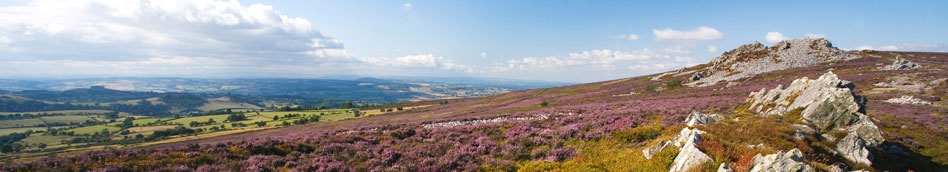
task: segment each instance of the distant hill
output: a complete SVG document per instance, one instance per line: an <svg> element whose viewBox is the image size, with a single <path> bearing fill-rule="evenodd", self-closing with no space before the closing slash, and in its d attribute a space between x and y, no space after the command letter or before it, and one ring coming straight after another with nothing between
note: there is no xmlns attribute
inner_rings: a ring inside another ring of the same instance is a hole
<svg viewBox="0 0 948 172"><path fill-rule="evenodd" d="M313 100L320 100L324 99L367 102L389 102L487 96L508 92L514 90L557 86L565 84L556 82L478 79L467 78L463 79L446 79L442 78L436 81L421 79L393 79L361 78L348 80L340 79L206 79L184 78L101 78L95 79L33 80L0 80L0 89L16 91L37 90L42 91L28 91L29 97L53 101L66 101L43 99L58 94L82 94L74 92L104 91L100 89L76 89L98 86L116 90L143 92L134 94L114 95L106 91L101 93L102 97L95 97L85 98L85 101L101 101L140 97L152 97L149 92L173 92L227 94L239 94L259 96L297 96L304 99ZM49 91L67 91L59 93Z"/></svg>

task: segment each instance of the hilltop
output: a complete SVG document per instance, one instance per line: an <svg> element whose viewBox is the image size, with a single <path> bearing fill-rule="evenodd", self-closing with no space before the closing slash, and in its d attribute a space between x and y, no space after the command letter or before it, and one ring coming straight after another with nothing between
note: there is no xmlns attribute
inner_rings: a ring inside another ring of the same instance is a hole
<svg viewBox="0 0 948 172"><path fill-rule="evenodd" d="M865 51L847 51L838 49L825 39L800 38L781 42L769 47L759 43L749 44L727 52L705 64L665 73L576 85L515 91L494 96L412 102L404 106L431 105L424 108L326 123L318 123L129 149L91 151L78 156L45 158L31 162L2 164L0 169L10 171L52 170L149 171L153 170L196 171L578 171L842 171L857 170L880 171L943 171L948 168L948 101L948 53Z"/></svg>

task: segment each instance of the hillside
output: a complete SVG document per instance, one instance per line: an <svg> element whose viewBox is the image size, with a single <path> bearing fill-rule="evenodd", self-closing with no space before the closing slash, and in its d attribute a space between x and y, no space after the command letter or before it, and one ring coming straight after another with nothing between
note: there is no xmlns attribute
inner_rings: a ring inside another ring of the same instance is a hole
<svg viewBox="0 0 948 172"><path fill-rule="evenodd" d="M769 47L758 43L745 45L714 58L710 63L665 73L584 84L517 91L486 97L436 100L407 103L413 106L426 105L430 107L354 119L265 130L137 148L91 151L75 156L46 158L30 162L1 164L0 171L60 170L141 171L163 170L176 171L567 171L840 171L858 170L879 171L945 171L948 167L948 82L948 53L864 51L846 51L837 49L825 39L793 39Z"/></svg>

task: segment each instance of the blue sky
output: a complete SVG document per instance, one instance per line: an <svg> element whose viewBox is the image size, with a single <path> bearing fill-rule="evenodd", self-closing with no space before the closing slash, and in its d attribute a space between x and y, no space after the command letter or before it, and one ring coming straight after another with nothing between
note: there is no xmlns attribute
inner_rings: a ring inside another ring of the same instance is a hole
<svg viewBox="0 0 948 172"><path fill-rule="evenodd" d="M841 49L867 49L909 51L947 51L948 11L945 1L823 1L763 2L671 1L649 2L621 1L299 1L277 0L216 1L207 0L185 1L41 1L3 1L0 5L0 64L14 67L0 73L0 78L61 78L131 76L218 77L274 77L315 78L333 75L386 76L461 76L580 82L600 81L668 71L706 62L723 52L741 45L757 41L770 45L780 40L804 37L826 37Z"/></svg>

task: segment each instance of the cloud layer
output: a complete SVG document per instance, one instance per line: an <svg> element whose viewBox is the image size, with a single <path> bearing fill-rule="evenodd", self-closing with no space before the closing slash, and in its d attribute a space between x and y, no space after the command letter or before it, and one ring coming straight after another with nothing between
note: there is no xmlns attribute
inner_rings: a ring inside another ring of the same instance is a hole
<svg viewBox="0 0 948 172"><path fill-rule="evenodd" d="M345 50L342 42L313 29L309 21L305 19L289 17L281 14L270 6L257 4L245 6L236 1L190 0L131 0L101 1L82 0L72 1L54 1L40 0L21 6L0 7L0 55L7 57L0 63L43 64L55 66L94 66L104 68L111 66L135 68L141 72L145 70L159 70L154 72L185 70L190 66L204 66L211 70L231 70L263 64L278 65L307 63L312 64L349 61L350 56Z"/></svg>
<svg viewBox="0 0 948 172"><path fill-rule="evenodd" d="M653 29L653 33L658 41L663 40L719 40L724 38L724 35L716 29L705 26L701 26L692 30L684 31L674 30L666 28L667 29Z"/></svg>

